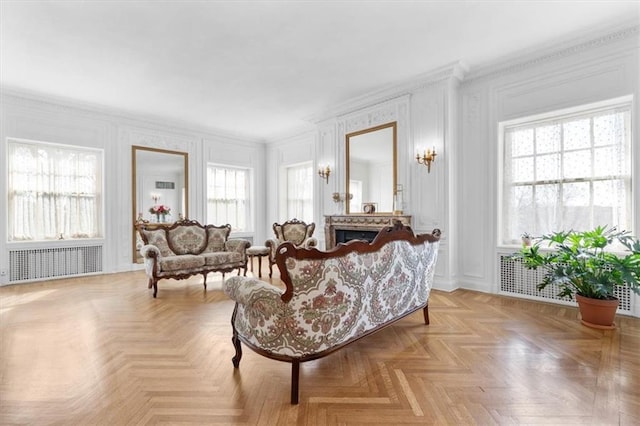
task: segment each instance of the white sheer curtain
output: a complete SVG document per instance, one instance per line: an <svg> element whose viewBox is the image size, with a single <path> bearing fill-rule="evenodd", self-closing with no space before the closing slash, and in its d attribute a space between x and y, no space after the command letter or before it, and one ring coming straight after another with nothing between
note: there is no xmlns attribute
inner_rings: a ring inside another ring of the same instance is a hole
<svg viewBox="0 0 640 426"><path fill-rule="evenodd" d="M209 165L207 169L207 215L208 223L220 226L229 223L232 227L232 231L251 231L248 228L250 214L248 194L249 190L249 170L245 169L237 169L213 165Z"/></svg>
<svg viewBox="0 0 640 426"><path fill-rule="evenodd" d="M630 122L630 108L626 106L611 108L506 128L504 138L504 156L503 216L505 224L504 244L518 243L523 232L536 236L559 230L584 230L598 226L616 226L622 229L631 229Z"/></svg>
<svg viewBox="0 0 640 426"><path fill-rule="evenodd" d="M313 222L313 170L311 162L298 165L287 167L287 219L291 219L296 218L307 223Z"/></svg>
<svg viewBox="0 0 640 426"><path fill-rule="evenodd" d="M74 238L97 238L102 236L102 151L37 142L14 140L9 139L8 144L8 203L9 241L31 241Z"/></svg>

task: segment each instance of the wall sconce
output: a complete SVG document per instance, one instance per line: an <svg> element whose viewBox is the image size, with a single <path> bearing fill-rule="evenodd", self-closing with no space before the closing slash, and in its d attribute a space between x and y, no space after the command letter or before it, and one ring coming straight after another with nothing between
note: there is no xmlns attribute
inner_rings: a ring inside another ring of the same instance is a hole
<svg viewBox="0 0 640 426"><path fill-rule="evenodd" d="M436 161L435 160L436 154L435 148L434 146L432 151L428 149L423 153L425 154L421 157L419 153L418 154L417 152L416 159L419 164L424 164L427 168L429 174L430 172L431 163Z"/></svg>
<svg viewBox="0 0 640 426"><path fill-rule="evenodd" d="M318 171L318 175L323 179L325 179L327 184L328 184L329 174L330 176L331 171L329 165L327 165L323 170L322 166Z"/></svg>
<svg viewBox="0 0 640 426"><path fill-rule="evenodd" d="M154 204L158 204L158 200L160 199L160 194L156 193L151 193L151 198L154 202Z"/></svg>
<svg viewBox="0 0 640 426"><path fill-rule="evenodd" d="M350 200L353 198L353 194L349 193L341 193L335 192L332 194L332 198L335 203L339 203L348 200L346 199Z"/></svg>

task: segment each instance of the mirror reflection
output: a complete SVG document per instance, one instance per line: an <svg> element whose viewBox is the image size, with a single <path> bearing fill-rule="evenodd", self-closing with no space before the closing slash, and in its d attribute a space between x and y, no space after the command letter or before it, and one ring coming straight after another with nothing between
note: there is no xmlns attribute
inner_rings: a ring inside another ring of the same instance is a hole
<svg viewBox="0 0 640 426"><path fill-rule="evenodd" d="M188 180L188 154L183 152L165 150L145 147L132 146L132 202L134 231L134 262L141 262L138 254L140 239L135 228L135 221L142 220L160 226L169 225L182 217L188 218L187 204Z"/></svg>
<svg viewBox="0 0 640 426"><path fill-rule="evenodd" d="M346 135L346 192L352 195L350 202L346 206L346 214L373 213L391 213L393 209L394 190L396 186L396 146L397 128L396 121Z"/></svg>

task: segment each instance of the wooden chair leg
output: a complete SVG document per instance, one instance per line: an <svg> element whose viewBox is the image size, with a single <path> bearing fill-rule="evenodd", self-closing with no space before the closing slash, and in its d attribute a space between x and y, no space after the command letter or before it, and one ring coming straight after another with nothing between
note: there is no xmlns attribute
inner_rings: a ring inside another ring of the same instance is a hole
<svg viewBox="0 0 640 426"><path fill-rule="evenodd" d="M157 280L153 280L153 297L156 298L157 294L157 289L158 291L157 284Z"/></svg>
<svg viewBox="0 0 640 426"><path fill-rule="evenodd" d="M430 322L429 319L428 305L424 307L423 311L425 323L427 325L429 325Z"/></svg>
<svg viewBox="0 0 640 426"><path fill-rule="evenodd" d="M297 359L292 362L292 372L291 395L291 404L298 404L299 400L299 369L300 363Z"/></svg>
<svg viewBox="0 0 640 426"><path fill-rule="evenodd" d="M240 361L242 357L242 351L241 344L237 331L235 327L235 320L237 313L237 304L236 304L233 312L231 320L232 330L232 342L234 346L235 350L235 355L232 359L232 362L235 368L238 368Z"/></svg>

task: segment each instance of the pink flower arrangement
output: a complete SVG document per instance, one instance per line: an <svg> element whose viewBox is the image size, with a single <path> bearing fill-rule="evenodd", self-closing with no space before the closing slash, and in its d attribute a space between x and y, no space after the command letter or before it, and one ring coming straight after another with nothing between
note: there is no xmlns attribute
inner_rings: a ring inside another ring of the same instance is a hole
<svg viewBox="0 0 640 426"><path fill-rule="evenodd" d="M150 208L149 211L151 214L162 215L170 215L171 208L167 206L163 205L155 205Z"/></svg>

